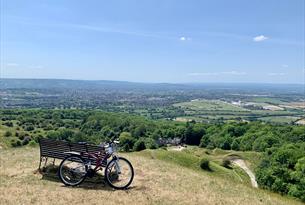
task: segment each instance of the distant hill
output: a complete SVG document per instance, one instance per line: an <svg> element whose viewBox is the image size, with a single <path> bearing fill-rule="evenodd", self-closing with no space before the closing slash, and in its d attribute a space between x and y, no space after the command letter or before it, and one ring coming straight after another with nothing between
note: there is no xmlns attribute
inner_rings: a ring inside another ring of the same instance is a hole
<svg viewBox="0 0 305 205"><path fill-rule="evenodd" d="M4 78L0 80L0 89L65 89L120 89L125 90L134 89L157 90L171 90L175 89L184 90L198 90L205 89L209 90L213 89L222 90L239 90L262 91L271 91L292 92L304 92L304 85L298 84L267 84L245 83L186 83L182 84L166 83L144 83L121 81L95 80L76 80L54 79L12 79Z"/></svg>

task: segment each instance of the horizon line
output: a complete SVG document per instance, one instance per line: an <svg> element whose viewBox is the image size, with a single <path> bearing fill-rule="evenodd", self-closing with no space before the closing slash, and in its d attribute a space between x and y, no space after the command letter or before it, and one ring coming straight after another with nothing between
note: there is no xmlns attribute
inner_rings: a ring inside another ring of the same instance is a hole
<svg viewBox="0 0 305 205"><path fill-rule="evenodd" d="M282 83L262 82L142 82L138 81L118 80L105 80L101 79L97 80L89 79L79 79L59 78L20 78L0 77L0 81L8 79L9 80L57 80L76 81L99 81L118 82L134 83L147 84L164 84L179 85L202 84L261 84L280 85L301 85L305 86L305 81L302 83Z"/></svg>

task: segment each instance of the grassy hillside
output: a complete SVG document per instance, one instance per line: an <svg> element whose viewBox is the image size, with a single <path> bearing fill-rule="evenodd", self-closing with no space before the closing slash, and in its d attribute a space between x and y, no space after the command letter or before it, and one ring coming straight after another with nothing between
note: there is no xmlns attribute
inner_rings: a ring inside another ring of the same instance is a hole
<svg viewBox="0 0 305 205"><path fill-rule="evenodd" d="M153 151L149 150L134 153L122 154L131 161L135 169L135 179L130 189L123 191L117 191L113 190L101 183L97 183L87 182L76 188L69 188L62 185L56 177L46 177L34 172L38 165L39 149L35 148L25 147L26 148L8 149L0 149L0 201L4 204L85 204L101 204L105 202L108 204L235 204L302 204L295 200L262 190L252 188L246 183L239 182L236 178L232 178L229 171L227 176L221 176L222 171L217 163L217 156L224 155L216 149L215 153L210 153L213 161L212 166L213 172L206 172L196 168L197 158L195 154L200 155L203 149L191 150L192 153L172 151L158 150Z"/></svg>

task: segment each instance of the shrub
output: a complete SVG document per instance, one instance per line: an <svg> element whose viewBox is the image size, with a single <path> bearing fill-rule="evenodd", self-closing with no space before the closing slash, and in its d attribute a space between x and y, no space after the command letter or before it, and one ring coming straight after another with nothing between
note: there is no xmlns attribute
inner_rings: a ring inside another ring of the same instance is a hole
<svg viewBox="0 0 305 205"><path fill-rule="evenodd" d="M122 147L123 151L127 151L125 152L131 151L129 150L133 147L134 143L134 140L129 132L122 132L119 137L120 144Z"/></svg>
<svg viewBox="0 0 305 205"><path fill-rule="evenodd" d="M32 139L28 136L26 136L22 141L22 145L27 145L31 140Z"/></svg>
<svg viewBox="0 0 305 205"><path fill-rule="evenodd" d="M10 131L6 131L4 134L5 137L9 137L13 135L12 134Z"/></svg>
<svg viewBox="0 0 305 205"><path fill-rule="evenodd" d="M12 139L10 143L12 147L17 147L22 146L22 141L18 139Z"/></svg>
<svg viewBox="0 0 305 205"><path fill-rule="evenodd" d="M24 128L25 131L32 131L36 128L34 126L30 124L31 125L26 125Z"/></svg>
<svg viewBox="0 0 305 205"><path fill-rule="evenodd" d="M229 159L225 158L222 160L222 166L227 168L231 168L231 161Z"/></svg>
<svg viewBox="0 0 305 205"><path fill-rule="evenodd" d="M135 142L134 147L133 146L134 151L139 151L147 149L146 148L144 140L140 139L139 140Z"/></svg>
<svg viewBox="0 0 305 205"><path fill-rule="evenodd" d="M201 169L210 171L211 170L209 164L209 159L203 158L202 158L200 162L200 165Z"/></svg>
<svg viewBox="0 0 305 205"><path fill-rule="evenodd" d="M13 127L13 123L10 121L6 121L8 122L5 122L2 124L8 127Z"/></svg>
<svg viewBox="0 0 305 205"><path fill-rule="evenodd" d="M34 142L39 143L39 140L45 137L42 136L44 135L38 134L39 135L35 135L31 137L35 140L32 141L36 141Z"/></svg>
<svg viewBox="0 0 305 205"><path fill-rule="evenodd" d="M53 130L53 128L52 124L49 124L45 126L44 129L45 130Z"/></svg>
<svg viewBox="0 0 305 205"><path fill-rule="evenodd" d="M16 137L18 136L18 137L20 140L23 140L26 136L28 136L28 133L25 132L18 132L18 134L16 135ZM16 132L17 133L17 132Z"/></svg>
<svg viewBox="0 0 305 205"><path fill-rule="evenodd" d="M28 144L29 146L34 147L38 144L33 140L31 140Z"/></svg>
<svg viewBox="0 0 305 205"><path fill-rule="evenodd" d="M121 150L125 152L129 152L131 150L129 145L127 144L123 144L125 145L121 146Z"/></svg>
<svg viewBox="0 0 305 205"><path fill-rule="evenodd" d="M154 139L148 138L145 140L145 147L149 149L157 149L158 147L158 146L155 141Z"/></svg>

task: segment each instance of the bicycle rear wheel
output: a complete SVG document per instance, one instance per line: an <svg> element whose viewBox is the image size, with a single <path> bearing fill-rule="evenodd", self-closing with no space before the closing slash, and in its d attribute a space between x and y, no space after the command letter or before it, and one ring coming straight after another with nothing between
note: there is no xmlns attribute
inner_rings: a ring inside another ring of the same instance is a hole
<svg viewBox="0 0 305 205"><path fill-rule="evenodd" d="M130 162L126 159L121 157L117 157L119 158L113 159L107 164L105 171L105 178L107 183L112 187L116 189L125 189L132 183L134 175L134 171L132 166Z"/></svg>
<svg viewBox="0 0 305 205"><path fill-rule="evenodd" d="M83 182L86 177L87 173L87 169L84 161L81 157L77 156L68 156L62 161L60 165L58 175L59 173L59 177L64 184L68 186L76 186Z"/></svg>

